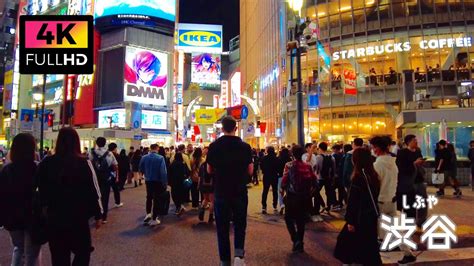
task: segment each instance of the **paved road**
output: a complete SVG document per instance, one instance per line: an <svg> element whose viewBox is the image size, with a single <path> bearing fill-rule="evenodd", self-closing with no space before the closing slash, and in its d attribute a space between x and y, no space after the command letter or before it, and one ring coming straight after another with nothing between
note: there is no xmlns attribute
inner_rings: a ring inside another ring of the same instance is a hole
<svg viewBox="0 0 474 266"><path fill-rule="evenodd" d="M141 225L144 215L144 203L145 191L143 186L136 189L126 189L122 195L125 206L119 209L111 209L109 216L109 223L97 231L93 230L93 243L96 250L93 254L91 265L218 265L216 237L214 227L197 221L197 211L189 211L180 219L170 214L161 226L154 228L146 227ZM291 245L287 231L281 218L277 215L260 215L260 199L261 187L254 187L249 190L250 199L246 249L247 254L246 261L248 265L339 265L338 261L333 258L332 254L338 232L343 223L337 213L333 217L325 216L326 223L309 224L306 236L306 254L293 255L290 251ZM474 193L467 193L462 200L454 199L448 196L435 208L437 213L447 213L459 226L460 242L453 254L433 253L426 252L419 256L420 265L453 265L455 260L456 265L474 265L474 251L465 247L474 247L474 214L472 210L474 199ZM0 233L0 266L9 265L11 246L7 233L3 229ZM392 263L400 258L400 253L383 254L384 263ZM42 255L42 265L50 265L50 257L48 248L44 245ZM440 262L432 263L434 255L438 255Z"/></svg>

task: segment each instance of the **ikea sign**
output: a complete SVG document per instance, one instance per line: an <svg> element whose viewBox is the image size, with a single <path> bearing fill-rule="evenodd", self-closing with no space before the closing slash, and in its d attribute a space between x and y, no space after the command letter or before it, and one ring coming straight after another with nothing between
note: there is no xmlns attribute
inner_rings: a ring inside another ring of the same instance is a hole
<svg viewBox="0 0 474 266"><path fill-rule="evenodd" d="M222 40L222 25L189 24L181 23L178 27L177 45L177 49L182 51L186 53L194 53L198 52L205 53L221 54L222 52L223 41Z"/></svg>

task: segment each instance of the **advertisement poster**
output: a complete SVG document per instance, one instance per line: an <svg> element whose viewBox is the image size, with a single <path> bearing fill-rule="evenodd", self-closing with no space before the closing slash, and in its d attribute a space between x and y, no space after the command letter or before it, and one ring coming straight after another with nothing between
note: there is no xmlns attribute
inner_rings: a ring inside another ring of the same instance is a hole
<svg viewBox="0 0 474 266"><path fill-rule="evenodd" d="M109 110L105 110L99 111L98 118L98 128L112 128L116 127L121 128L125 128L126 126L126 114L125 109L113 109Z"/></svg>
<svg viewBox="0 0 474 266"><path fill-rule="evenodd" d="M109 16L124 15L138 15L161 18L167 20L175 22L176 0L136 0L132 1L126 0L95 0L95 8L94 17L97 18Z"/></svg>
<svg viewBox="0 0 474 266"><path fill-rule="evenodd" d="M220 55L216 55L205 53L200 54L192 54L192 69L191 82L199 84L203 89L220 89L220 85L221 81L220 77L221 73L221 59Z"/></svg>
<svg viewBox="0 0 474 266"><path fill-rule="evenodd" d="M141 118L142 128L145 129L166 130L167 130L167 113L165 112L142 110L142 120Z"/></svg>
<svg viewBox="0 0 474 266"><path fill-rule="evenodd" d="M242 101L240 95L241 97L241 73L239 72L235 72L231 79L231 107L241 105Z"/></svg>
<svg viewBox="0 0 474 266"><path fill-rule="evenodd" d="M196 124L201 125L215 124L225 113L225 109L219 109L215 108L217 109L198 109L195 111L196 123Z"/></svg>
<svg viewBox="0 0 474 266"><path fill-rule="evenodd" d="M69 0L68 5L68 15L93 15L93 11L94 1L92 0Z"/></svg>
<svg viewBox="0 0 474 266"><path fill-rule="evenodd" d="M349 95L357 95L356 72L355 74L355 71L351 69L344 69L343 74L343 78L344 94Z"/></svg>
<svg viewBox="0 0 474 266"><path fill-rule="evenodd" d="M160 52L147 50L128 46L126 49L124 77L124 101L129 101L133 102L163 106L167 106L167 102L168 94L167 90L168 76L168 54Z"/></svg>

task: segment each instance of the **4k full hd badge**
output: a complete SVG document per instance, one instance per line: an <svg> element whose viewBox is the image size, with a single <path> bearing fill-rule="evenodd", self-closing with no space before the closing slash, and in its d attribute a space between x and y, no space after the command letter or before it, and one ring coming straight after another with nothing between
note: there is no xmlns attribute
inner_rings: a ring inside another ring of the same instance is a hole
<svg viewBox="0 0 474 266"><path fill-rule="evenodd" d="M20 74L93 74L93 16L46 16L20 16Z"/></svg>

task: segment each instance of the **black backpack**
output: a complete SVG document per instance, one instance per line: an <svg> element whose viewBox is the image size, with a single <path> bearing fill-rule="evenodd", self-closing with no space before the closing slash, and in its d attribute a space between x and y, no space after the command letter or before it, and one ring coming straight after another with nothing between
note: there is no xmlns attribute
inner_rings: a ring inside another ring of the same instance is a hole
<svg viewBox="0 0 474 266"><path fill-rule="evenodd" d="M93 163L99 183L107 182L110 179L111 175L111 168L108 163L107 161L107 157L110 151L106 151L102 156L99 156L95 151L91 154L93 154Z"/></svg>
<svg viewBox="0 0 474 266"><path fill-rule="evenodd" d="M334 172L333 165L332 156L330 155L320 155L323 157L323 161L322 168L320 171L320 176L322 179L326 179L331 178L334 176Z"/></svg>

